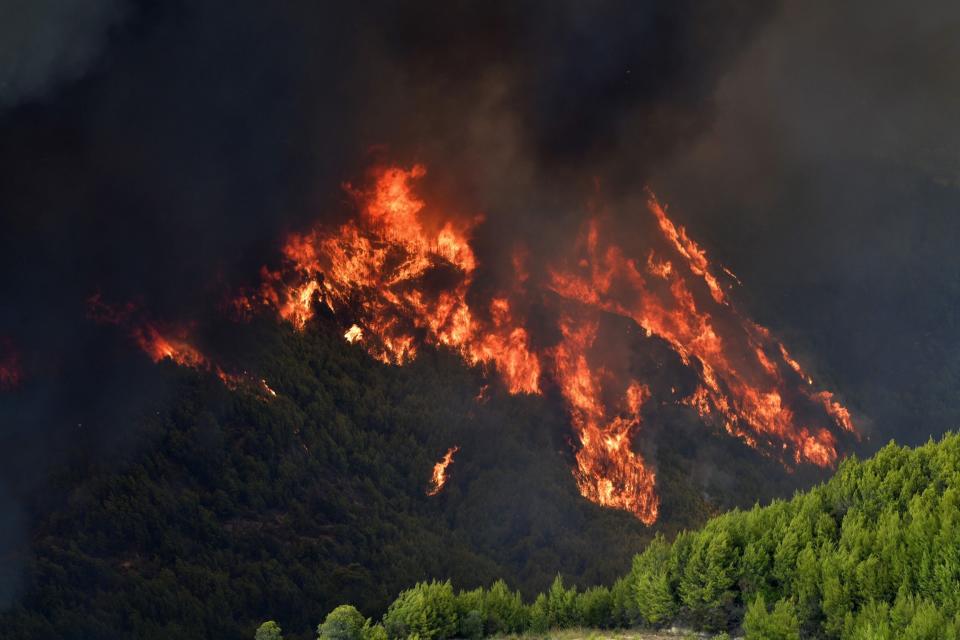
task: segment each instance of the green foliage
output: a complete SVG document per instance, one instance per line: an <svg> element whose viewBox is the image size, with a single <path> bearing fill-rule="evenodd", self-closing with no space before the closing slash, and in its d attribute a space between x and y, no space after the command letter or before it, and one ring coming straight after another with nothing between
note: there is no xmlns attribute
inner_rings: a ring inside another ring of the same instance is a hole
<svg viewBox="0 0 960 640"><path fill-rule="evenodd" d="M611 627L631 627L640 623L641 616L635 591L635 584L632 575L617 579L611 589Z"/></svg>
<svg viewBox="0 0 960 640"><path fill-rule="evenodd" d="M364 631L367 621L353 605L340 605L329 613L323 623L318 626L317 630L318 640L364 640Z"/></svg>
<svg viewBox="0 0 960 640"><path fill-rule="evenodd" d="M684 571L679 590L682 603L688 610L694 623L701 628L719 631L729 626L731 609L735 595L733 589L737 576L738 554L727 531L722 529L720 531L703 534L697 537L689 560Z"/></svg>
<svg viewBox="0 0 960 640"><path fill-rule="evenodd" d="M362 633L363 640L388 640L387 632L382 624L373 624L368 620L365 624Z"/></svg>
<svg viewBox="0 0 960 640"><path fill-rule="evenodd" d="M534 602L531 606L530 615L529 631L535 634L543 634L550 630L551 626L549 608L547 596L541 592L536 598Z"/></svg>
<svg viewBox="0 0 960 640"><path fill-rule="evenodd" d="M460 625L459 636L471 640L477 640L484 636L484 621L482 612L473 608L460 617Z"/></svg>
<svg viewBox="0 0 960 640"><path fill-rule="evenodd" d="M254 638L256 640L282 640L282 631L278 624L274 621L266 621L257 628Z"/></svg>
<svg viewBox="0 0 960 640"><path fill-rule="evenodd" d="M580 625L595 628L605 628L613 626L612 613L612 599L609 588L596 586L577 594L575 599L576 619Z"/></svg>
<svg viewBox="0 0 960 640"><path fill-rule="evenodd" d="M642 553L635 556L632 566L631 575L636 603L641 619L647 625L658 626L671 620L677 612L677 604L674 599L670 584L669 570L671 546L661 536L657 536Z"/></svg>
<svg viewBox="0 0 960 640"><path fill-rule="evenodd" d="M390 606L384 617L384 626L390 639L404 639L415 634L423 640L443 639L453 637L459 629L456 602L450 582L431 581L419 583L412 588L402 592Z"/></svg>
<svg viewBox="0 0 960 640"><path fill-rule="evenodd" d="M772 611L768 611L763 595L758 595L746 612L743 625L747 640L800 640L799 625L794 607L791 601L784 599L779 600L775 605Z"/></svg>
<svg viewBox="0 0 960 640"><path fill-rule="evenodd" d="M503 579L495 581L484 595L483 610L486 616L485 627L485 632L490 635L513 633L520 633L529 626L529 613L523 602L519 591L511 592Z"/></svg>
<svg viewBox="0 0 960 640"><path fill-rule="evenodd" d="M576 602L576 588L572 587L568 589L564 587L562 577L558 574L548 590L546 599L548 628L553 629L562 629L576 625L578 621Z"/></svg>

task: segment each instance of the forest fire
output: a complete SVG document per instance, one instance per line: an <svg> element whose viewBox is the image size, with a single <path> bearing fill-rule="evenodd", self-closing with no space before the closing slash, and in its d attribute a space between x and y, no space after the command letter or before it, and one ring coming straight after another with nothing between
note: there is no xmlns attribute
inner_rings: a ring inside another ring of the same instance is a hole
<svg viewBox="0 0 960 640"><path fill-rule="evenodd" d="M452 446L445 454L434 466L431 478L431 485L427 492L427 496L435 496L442 490L445 485L448 478L447 473L448 467L453 461L454 456L459 450L459 446Z"/></svg>
<svg viewBox="0 0 960 640"><path fill-rule="evenodd" d="M357 216L336 228L319 225L305 233L291 235L283 248L284 264L275 269L263 268L260 288L237 299L239 309L271 308L298 329L304 329L320 303L345 320L347 342L362 342L371 355L385 363L401 365L413 359L422 345L443 346L458 352L466 362L496 371L511 393L540 394L545 376L554 381L566 403L578 441L574 476L581 494L599 504L629 511L648 524L656 520L659 507L654 472L634 447L644 404L654 398L645 382L610 368L602 353L591 354L601 316L619 316L635 323L646 335L664 341L699 378L699 386L682 403L692 407L702 419L791 468L799 464L832 467L839 456L836 432L856 433L848 411L827 390L814 390L813 380L768 331L742 315L731 302L719 275L740 284L728 269L715 272L704 250L667 216L666 209L649 193L647 201L651 234L639 260L612 239L605 216L592 215L572 245L572 255L547 265L545 282L532 282L526 262L530 254L521 246L512 257L516 285L484 298L473 291L479 260L469 239L483 218L436 212L413 191L413 183L426 174L424 166L378 168L368 188L344 187L357 204ZM561 338L558 343L538 346L518 295L519 289L538 291L545 296Z"/></svg>

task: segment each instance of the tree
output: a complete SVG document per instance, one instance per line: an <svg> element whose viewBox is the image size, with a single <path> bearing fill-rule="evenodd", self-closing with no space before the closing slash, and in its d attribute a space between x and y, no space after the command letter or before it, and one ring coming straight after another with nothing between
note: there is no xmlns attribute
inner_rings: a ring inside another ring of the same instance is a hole
<svg viewBox="0 0 960 640"><path fill-rule="evenodd" d="M606 628L612 626L611 612L613 607L610 592L606 587L594 586L576 595L575 603L577 612L576 616L580 624L594 628Z"/></svg>
<svg viewBox="0 0 960 640"><path fill-rule="evenodd" d="M671 554L671 545L659 534L643 552L635 556L631 571L637 608L643 621L648 625L657 626L667 622L675 615L677 607L670 585L669 576L669 565Z"/></svg>
<svg viewBox="0 0 960 640"><path fill-rule="evenodd" d="M363 631L367 621L353 605L340 605L328 614L324 622L317 627L318 640L363 640Z"/></svg>
<svg viewBox="0 0 960 640"><path fill-rule="evenodd" d="M735 594L733 588L736 582L738 562L738 554L726 529L718 532L706 529L697 537L680 585L680 591L683 603L687 606L695 623L705 629L719 631L728 626Z"/></svg>
<svg viewBox="0 0 960 640"><path fill-rule="evenodd" d="M485 630L488 635L494 635L508 633L519 633L525 630L528 624L528 613L519 591L511 592L503 580L496 580L485 594L483 605L483 610L486 616Z"/></svg>
<svg viewBox="0 0 960 640"><path fill-rule="evenodd" d="M799 624L793 604L790 600L782 599L775 604L773 611L768 611L764 598L761 593L748 608L745 616L743 625L747 640L800 640Z"/></svg>
<svg viewBox="0 0 960 640"><path fill-rule="evenodd" d="M282 640L282 630L276 622L272 621L266 621L258 627L255 633L255 640Z"/></svg>
<svg viewBox="0 0 960 640"><path fill-rule="evenodd" d="M458 629L458 621L455 598L449 581L442 582L435 581L419 583L413 588L402 592L390 606L384 617L384 624L389 638L406 638L414 633L423 640L445 639L454 636Z"/></svg>
<svg viewBox="0 0 960 640"><path fill-rule="evenodd" d="M530 620L529 629L532 633L539 634L543 634L550 630L550 618L548 601L546 594L539 593L530 609Z"/></svg>
<svg viewBox="0 0 960 640"><path fill-rule="evenodd" d="M558 574L552 583L547 595L547 607L549 627L555 629L570 627L578 623L575 604L576 594L576 587L568 589L564 588L562 577Z"/></svg>

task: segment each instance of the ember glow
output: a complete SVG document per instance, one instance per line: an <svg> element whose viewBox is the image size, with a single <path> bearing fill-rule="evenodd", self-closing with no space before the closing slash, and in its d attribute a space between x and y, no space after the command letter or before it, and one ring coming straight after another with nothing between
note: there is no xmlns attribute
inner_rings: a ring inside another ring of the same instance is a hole
<svg viewBox="0 0 960 640"><path fill-rule="evenodd" d="M448 478L447 473L448 468L453 461L454 456L459 450L459 446L452 446L445 454L434 466L432 474L430 487L427 492L427 496L435 496L442 490Z"/></svg>
<svg viewBox="0 0 960 640"><path fill-rule="evenodd" d="M741 314L724 288L740 282L726 269L715 271L704 250L668 217L665 207L650 193L645 205L649 232L644 250L635 257L621 242L604 214L592 214L563 257L538 272L548 274L536 282L529 268L530 252L515 246L511 259L515 280L509 287L482 295L473 290L479 262L470 239L483 217L433 210L414 190L414 182L426 175L425 167L416 165L409 169L391 167L374 170L368 188L344 187L356 204L357 215L339 227L320 226L290 237L283 247L284 263L275 269L263 267L260 288L237 299L239 309L271 308L301 331L322 306L344 322L346 341L361 342L372 356L394 366L411 361L424 344L457 351L467 362L497 373L511 393L540 394L548 376L566 403L577 439L575 479L581 495L599 504L625 510L649 524L656 520L659 506L654 473L635 446L645 403L656 401L646 383L614 367L602 350L594 349L601 317L619 316L633 322L648 336L664 341L699 378L698 387L681 402L696 411L703 420L789 467L802 464L830 467L839 459L837 433L857 434L849 413L828 390L816 389L812 379L769 332ZM542 296L553 316L560 342L538 345L522 309L532 291Z"/></svg>
<svg viewBox="0 0 960 640"><path fill-rule="evenodd" d="M19 356L11 341L0 337L0 391L7 391L12 390L19 386L22 378L22 373Z"/></svg>
<svg viewBox="0 0 960 640"><path fill-rule="evenodd" d="M142 311L134 304L114 305L104 302L98 293L88 299L88 311L90 318L99 323L116 325L125 328L131 337L148 357L155 362L169 360L180 366L213 372L229 389L236 389L243 385L257 389L267 396L276 397L276 393L264 379L258 379L245 372L239 374L228 372L212 361L191 343L188 330L182 327L165 327L146 319Z"/></svg>

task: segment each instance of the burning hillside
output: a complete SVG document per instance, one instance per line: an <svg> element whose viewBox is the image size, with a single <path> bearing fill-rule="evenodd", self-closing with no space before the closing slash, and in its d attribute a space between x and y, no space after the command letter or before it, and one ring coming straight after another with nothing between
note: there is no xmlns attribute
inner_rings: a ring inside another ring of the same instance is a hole
<svg viewBox="0 0 960 640"><path fill-rule="evenodd" d="M424 344L454 349L467 362L496 372L512 394L541 394L547 381L556 386L566 403L577 439L575 478L582 496L602 505L627 510L649 525L656 520L659 508L655 473L633 442L642 428L642 409L646 402L681 402L695 408L703 419L790 468L799 464L832 467L838 458L838 438L857 435L848 412L828 391L819 389L779 341L739 312L703 250L668 218L665 208L649 193L646 208L653 222L643 255L635 255L613 240L604 214L593 215L570 245L570 258L547 266L542 281L529 275L522 248L514 253L512 283L482 296L475 285L481 265L470 238L483 216L441 213L429 207L414 189L414 183L426 174L423 165L409 168L387 167L375 171L368 187L345 186L357 207L357 216L338 226L321 226L290 236L283 248L284 264L262 270L262 285L236 300L236 307L245 313L268 307L302 331L321 304L345 321L345 340L362 343L373 357L396 366L411 361ZM654 397L646 383L611 363L604 350L594 348L600 319L608 314L625 318L649 335L664 341L697 376L700 385L686 398ZM560 340L543 339L523 311L527 297L543 298Z"/></svg>

